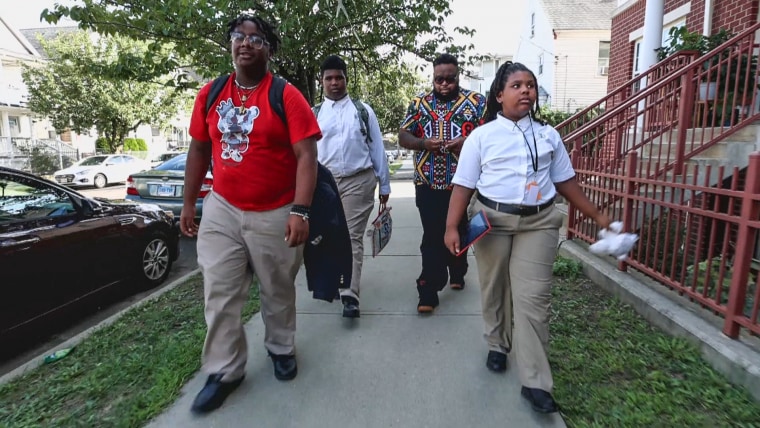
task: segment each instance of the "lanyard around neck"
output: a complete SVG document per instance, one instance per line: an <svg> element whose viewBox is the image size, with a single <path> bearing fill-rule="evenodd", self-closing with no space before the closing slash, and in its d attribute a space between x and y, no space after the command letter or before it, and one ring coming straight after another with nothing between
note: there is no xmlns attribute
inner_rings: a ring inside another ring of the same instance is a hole
<svg viewBox="0 0 760 428"><path fill-rule="evenodd" d="M517 122L513 121L515 126L521 133L524 138L525 143L530 155L531 161L532 166L534 174L537 173L538 167L538 152L536 138L533 128L532 124L532 120L530 120L530 129L532 134L533 140L533 148L531 148L530 143L527 138L524 132L518 124Z"/></svg>

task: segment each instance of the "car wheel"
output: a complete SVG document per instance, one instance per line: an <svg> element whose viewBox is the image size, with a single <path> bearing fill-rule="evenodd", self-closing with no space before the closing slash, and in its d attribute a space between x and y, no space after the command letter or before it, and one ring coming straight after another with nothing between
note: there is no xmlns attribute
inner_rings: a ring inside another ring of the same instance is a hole
<svg viewBox="0 0 760 428"><path fill-rule="evenodd" d="M147 239L143 243L140 247L140 261L137 279L141 289L148 289L157 286L165 281L169 274L172 263L171 251L166 236L161 233L154 233Z"/></svg>
<svg viewBox="0 0 760 428"><path fill-rule="evenodd" d="M102 188L106 186L107 184L107 178L102 174L97 174L94 178L94 186L97 188Z"/></svg>

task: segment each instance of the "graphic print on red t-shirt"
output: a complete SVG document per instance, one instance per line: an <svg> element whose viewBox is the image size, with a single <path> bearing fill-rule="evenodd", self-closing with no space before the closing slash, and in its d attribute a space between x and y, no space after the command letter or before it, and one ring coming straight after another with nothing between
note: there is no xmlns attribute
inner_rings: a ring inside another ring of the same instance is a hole
<svg viewBox="0 0 760 428"><path fill-rule="evenodd" d="M307 138L321 139L320 129L307 101L295 87L289 84L285 86L283 93L283 106L287 118L296 118L288 121L287 127L272 109L269 96L273 76L268 73L248 96L245 103L234 85L235 77L234 72L207 113L205 107L211 83L204 85L196 98L190 125L189 133L198 144L211 144L213 168L213 191L235 207L247 211L264 211L277 208L293 201L295 192L297 163L293 145Z"/></svg>
<svg viewBox="0 0 760 428"><path fill-rule="evenodd" d="M217 127L222 134L221 141L221 159L226 160L230 159L238 163L243 160L243 156L249 148L249 135L253 129L255 120L259 115L259 108L255 106L249 109L245 109L238 106L234 106L231 98L223 101L217 106L216 110L219 116Z"/></svg>

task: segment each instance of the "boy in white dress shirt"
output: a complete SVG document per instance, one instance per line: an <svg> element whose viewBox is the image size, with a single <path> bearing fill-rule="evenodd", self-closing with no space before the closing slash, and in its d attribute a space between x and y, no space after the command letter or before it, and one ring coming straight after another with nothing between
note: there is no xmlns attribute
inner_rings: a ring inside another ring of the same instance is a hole
<svg viewBox="0 0 760 428"><path fill-rule="evenodd" d="M538 118L537 80L534 74L522 64L507 61L499 69L491 86L487 102L486 123L472 132L461 152L446 223L445 244L452 253L459 252L460 236L457 227L475 190L479 193L473 207L475 211L484 210L493 229L478 242L475 256L479 273L486 340L489 348L486 365L489 370L500 372L507 370L507 354L512 349L513 337L523 394L536 412L547 413L557 412L558 407L551 394L553 383L548 358L550 304L552 273L562 216L554 207L554 197L558 192L603 228L609 227L610 219L596 209L577 184L569 156L557 131Z"/></svg>
<svg viewBox="0 0 760 428"><path fill-rule="evenodd" d="M339 56L331 55L324 60L320 68L325 100L314 109L323 137L317 141L318 161L330 170L336 181L341 197L351 238L353 254L353 262L351 288L341 290L341 300L344 306L343 317L356 318L360 316L359 303L361 272L364 253L364 235L374 204L375 187L380 183L379 200L381 206L386 205L390 193L389 170L380 128L376 115L370 106L358 100L352 100L347 91L347 64Z"/></svg>

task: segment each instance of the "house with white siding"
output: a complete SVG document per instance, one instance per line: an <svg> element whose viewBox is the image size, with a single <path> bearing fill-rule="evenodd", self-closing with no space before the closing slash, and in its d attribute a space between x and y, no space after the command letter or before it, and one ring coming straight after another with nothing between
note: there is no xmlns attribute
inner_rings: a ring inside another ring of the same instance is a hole
<svg viewBox="0 0 760 428"><path fill-rule="evenodd" d="M26 105L28 94L22 78L22 64L32 65L41 61L40 54L23 36L0 17L0 152L4 147L4 143L10 144L9 137L32 138L48 138L44 127L36 127L31 112Z"/></svg>
<svg viewBox="0 0 760 428"><path fill-rule="evenodd" d="M609 62L611 31L611 18L617 6L616 0L537 0L528 2L526 13L521 22L522 28L514 57L516 62L523 63L536 74L540 90L544 94L543 105L549 104L552 109L573 112L583 108L603 97L607 92L607 77L609 70Z"/></svg>
<svg viewBox="0 0 760 428"><path fill-rule="evenodd" d="M487 54L484 60L474 64L467 75L460 78L460 82L464 88L473 90L487 96L491 85L495 76L496 71L504 62L513 60L512 54Z"/></svg>

